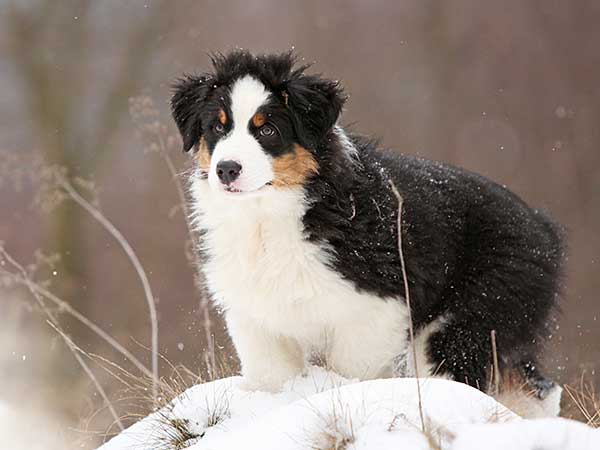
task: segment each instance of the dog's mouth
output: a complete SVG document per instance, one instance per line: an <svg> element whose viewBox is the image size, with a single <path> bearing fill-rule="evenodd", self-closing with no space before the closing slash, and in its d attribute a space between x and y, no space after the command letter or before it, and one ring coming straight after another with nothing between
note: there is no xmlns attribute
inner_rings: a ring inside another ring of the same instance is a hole
<svg viewBox="0 0 600 450"><path fill-rule="evenodd" d="M270 186L272 186L273 183L271 181L264 184L260 187L256 189L249 191L247 191L241 190L231 185L223 187L223 191L229 194L238 195L251 194L259 192Z"/></svg>
<svg viewBox="0 0 600 450"><path fill-rule="evenodd" d="M241 193L245 191L243 191L231 186L227 186L223 189L227 192L232 193Z"/></svg>

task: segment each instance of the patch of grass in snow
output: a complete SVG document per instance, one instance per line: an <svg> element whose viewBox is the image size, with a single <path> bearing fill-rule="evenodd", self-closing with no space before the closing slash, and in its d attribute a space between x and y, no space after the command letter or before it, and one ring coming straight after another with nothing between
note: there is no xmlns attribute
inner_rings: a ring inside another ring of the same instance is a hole
<svg viewBox="0 0 600 450"><path fill-rule="evenodd" d="M455 438L455 434L443 425L438 423L429 417L425 417L425 430L421 430L426 439L429 446L431 450L442 450L442 444L445 442L452 442Z"/></svg>
<svg viewBox="0 0 600 450"><path fill-rule="evenodd" d="M189 424L189 420L164 417L161 421L158 431L159 434L156 438L153 448L157 450L178 450L186 448L196 443L200 435L190 430Z"/></svg>
<svg viewBox="0 0 600 450"><path fill-rule="evenodd" d="M160 410L158 414L158 424L153 449L162 450L178 450L186 448L192 445L202 438L207 430L218 425L231 416L230 409L230 392L224 389L214 393L214 398L205 397L205 406L199 410L201 414L197 416L190 416L191 412L197 413L198 409L193 407L190 412L185 412L187 404L194 406L195 399L190 398L185 394L180 394L176 402L171 402Z"/></svg>
<svg viewBox="0 0 600 450"><path fill-rule="evenodd" d="M341 426L337 423L334 422L329 424L320 431L313 439L309 448L312 450L345 450L349 448L349 446L355 442L355 438L354 433L351 427Z"/></svg>
<svg viewBox="0 0 600 450"><path fill-rule="evenodd" d="M207 408L207 413L206 428L208 428L216 426L231 416L230 411L230 407L229 398L226 391L221 393L221 394L213 404L211 408Z"/></svg>
<svg viewBox="0 0 600 450"><path fill-rule="evenodd" d="M419 426L410 421L405 414L395 414L387 427L387 432L392 432L396 430L399 424L403 424L420 432L425 438L430 450L442 450L443 443L451 443L455 438L455 434L443 425L437 422L427 415L424 416L424 427Z"/></svg>
<svg viewBox="0 0 600 450"><path fill-rule="evenodd" d="M151 377L134 374L116 363L101 356L92 354L91 357L122 386L114 401L121 411L128 411L119 419L128 424L144 418L151 412L158 412L160 422L156 434L157 449L181 449L183 443L198 437L197 433L187 428L186 419L178 418L169 413L173 405L172 401L177 398L185 401L186 391L193 386L213 380L208 376L204 377L182 365L174 365L164 356L158 355L171 369L169 375L161 377L157 384L156 399L153 395L153 381ZM207 416L206 427L214 426L229 407L220 405L224 402L216 400L210 404L207 400L206 412ZM217 378L232 376L233 369L221 363L218 371L213 370ZM112 436L114 424L105 432L106 436Z"/></svg>
<svg viewBox="0 0 600 450"><path fill-rule="evenodd" d="M330 410L326 412L321 412L316 408L314 409L321 426L311 438L308 444L308 448L312 450L347 450L356 440L355 427L351 412L348 405L344 404L339 396L335 396L337 397L332 399L332 406Z"/></svg>

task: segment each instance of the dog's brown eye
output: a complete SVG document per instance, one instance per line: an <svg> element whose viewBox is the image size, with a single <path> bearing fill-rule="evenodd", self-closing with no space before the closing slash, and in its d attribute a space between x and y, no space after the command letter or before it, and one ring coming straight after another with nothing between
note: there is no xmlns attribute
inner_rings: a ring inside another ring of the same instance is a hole
<svg viewBox="0 0 600 450"><path fill-rule="evenodd" d="M274 135L275 133L275 129L269 125L265 125L260 129L259 134L264 137L268 137Z"/></svg>
<svg viewBox="0 0 600 450"><path fill-rule="evenodd" d="M225 129L223 124L219 123L216 123L214 127L214 131L219 134L221 134L223 133Z"/></svg>

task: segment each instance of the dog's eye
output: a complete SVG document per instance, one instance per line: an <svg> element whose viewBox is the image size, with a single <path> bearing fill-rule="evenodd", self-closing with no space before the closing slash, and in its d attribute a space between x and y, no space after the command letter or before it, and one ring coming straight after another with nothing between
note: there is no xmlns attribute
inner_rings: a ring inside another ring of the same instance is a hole
<svg viewBox="0 0 600 450"><path fill-rule="evenodd" d="M218 134L222 134L225 130L224 125L220 123L216 123L214 126L214 131Z"/></svg>
<svg viewBox="0 0 600 450"><path fill-rule="evenodd" d="M268 125L265 125L260 128L259 134L264 137L268 137L273 135L275 134L275 130L272 126Z"/></svg>

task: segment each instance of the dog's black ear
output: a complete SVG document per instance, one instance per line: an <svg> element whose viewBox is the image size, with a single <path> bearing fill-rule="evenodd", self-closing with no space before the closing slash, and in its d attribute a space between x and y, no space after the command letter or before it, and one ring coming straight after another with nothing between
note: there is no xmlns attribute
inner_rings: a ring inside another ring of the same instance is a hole
<svg viewBox="0 0 600 450"><path fill-rule="evenodd" d="M211 77L207 75L196 76L186 75L173 83L173 95L171 101L171 108L173 117L180 132L183 140L183 151L187 152L199 142L202 133L201 114L201 107L211 89Z"/></svg>
<svg viewBox="0 0 600 450"><path fill-rule="evenodd" d="M302 73L304 67L296 72L286 84L285 89L282 93L284 99L291 111L298 138L303 142L299 142L308 148L316 148L328 132L336 123L346 99L339 82L325 79L315 75L306 75Z"/></svg>

